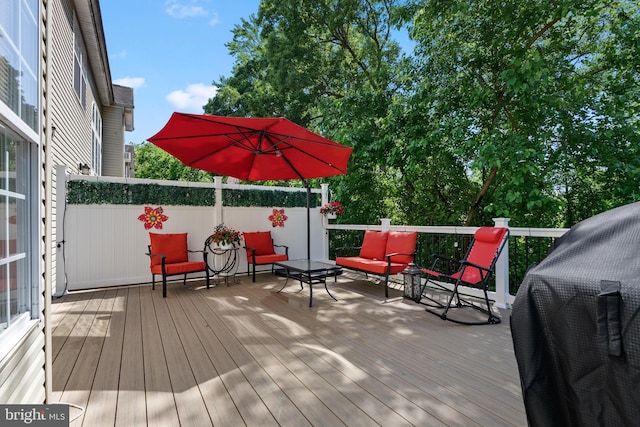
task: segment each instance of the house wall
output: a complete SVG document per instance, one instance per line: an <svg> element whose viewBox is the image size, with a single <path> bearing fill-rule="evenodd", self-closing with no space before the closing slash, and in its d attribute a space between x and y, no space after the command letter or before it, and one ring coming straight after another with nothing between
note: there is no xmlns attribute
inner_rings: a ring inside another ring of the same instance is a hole
<svg viewBox="0 0 640 427"><path fill-rule="evenodd" d="M103 162L102 175L107 176L124 177L124 131L123 116L124 112L122 107L115 107L105 107L103 114L103 133L102 137L103 157Z"/></svg>
<svg viewBox="0 0 640 427"><path fill-rule="evenodd" d="M56 203L59 182L56 171L59 166L77 173L79 162L92 165L91 116L91 107L94 102L100 111L107 135L111 125L116 129L108 138L119 151L108 152L107 157L115 166L108 163L108 173L123 175L123 126L122 107L103 106L113 101L107 60L95 60L90 64L87 45L94 54L97 46L105 47L100 23L92 22L100 16L92 13L98 6L97 0L40 0L38 50L41 54L40 63L40 124L38 146L39 163L33 165L33 178L38 184L38 194L34 196L40 217L38 235L33 238L34 269L33 276L37 304L40 311L39 318L12 325L13 340L2 339L0 363L0 403L42 403L51 397L51 332L47 322L52 293L56 293L57 261L60 224L57 220L58 211ZM86 100L83 106L74 89L74 24L77 34L86 33L91 39L84 41L83 61L86 74ZM83 9L83 19L74 19L75 7Z"/></svg>
<svg viewBox="0 0 640 427"><path fill-rule="evenodd" d="M8 356L0 361L0 401L4 404L37 403L44 403L45 399L44 371L45 355L43 350L44 344L44 334L42 326L30 327L19 343L10 351Z"/></svg>

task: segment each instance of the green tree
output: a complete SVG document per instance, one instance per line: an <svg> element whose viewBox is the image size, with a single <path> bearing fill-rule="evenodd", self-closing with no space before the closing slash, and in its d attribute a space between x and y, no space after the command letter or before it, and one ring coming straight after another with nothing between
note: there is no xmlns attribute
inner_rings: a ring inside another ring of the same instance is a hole
<svg viewBox="0 0 640 427"><path fill-rule="evenodd" d="M236 58L232 76L220 77L218 94L204 109L211 114L250 116L285 116L330 138L354 148L347 175L328 179L347 212L341 220L352 222L375 222L381 217L391 217L396 223L489 225L493 216L510 216L518 226L568 226L604 210L637 200L640 177L639 93L640 15L636 4L627 0L574 2L569 0L495 1L321 0L311 2L263 0L258 13L235 27L228 51ZM403 54L392 33L408 27L416 44L412 56Z"/></svg>
<svg viewBox="0 0 640 427"><path fill-rule="evenodd" d="M213 182L213 175L207 172L188 167L173 156L152 144L144 142L144 143L134 145L135 173L135 178L141 178L165 180L201 182Z"/></svg>
<svg viewBox="0 0 640 427"><path fill-rule="evenodd" d="M278 1L266 0L261 2L258 15L245 20L233 30L234 37L227 47L236 60L232 75L215 83L219 88L218 95L205 106L206 113L248 116L284 116L329 138L354 147L348 175L327 179L336 190L335 195L345 206L348 220L355 222L376 222L380 217L397 215L395 196L397 173L380 161L393 148L393 139L381 134L380 120L388 116L389 105L401 88L394 77L397 65L402 62L400 46L391 38L394 8L398 2L392 0L367 2L357 0L341 1L338 8L334 1L301 2L292 0Z"/></svg>
<svg viewBox="0 0 640 427"><path fill-rule="evenodd" d="M478 191L466 215L465 224L486 223L489 216L507 216L518 219L518 225L568 225L609 207L637 200L639 158L627 156L638 147L638 98L639 17L637 5L627 0L609 2L594 0L581 2L565 1L446 1L414 2L405 12L413 16L412 36L417 43L416 50L418 89L414 98L419 109L429 112L431 127L428 133L438 142L438 148L459 157L468 170L464 172L478 183ZM443 141L442 128L448 138Z"/></svg>

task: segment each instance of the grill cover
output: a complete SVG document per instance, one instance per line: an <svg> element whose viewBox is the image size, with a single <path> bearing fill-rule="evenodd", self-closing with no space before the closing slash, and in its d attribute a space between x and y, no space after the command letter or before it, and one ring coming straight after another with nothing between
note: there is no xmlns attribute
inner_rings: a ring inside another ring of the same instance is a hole
<svg viewBox="0 0 640 427"><path fill-rule="evenodd" d="M530 426L640 426L640 202L608 211L578 223L559 239L550 253L541 263L528 271L515 299L510 320L515 353L519 370L526 413Z"/></svg>

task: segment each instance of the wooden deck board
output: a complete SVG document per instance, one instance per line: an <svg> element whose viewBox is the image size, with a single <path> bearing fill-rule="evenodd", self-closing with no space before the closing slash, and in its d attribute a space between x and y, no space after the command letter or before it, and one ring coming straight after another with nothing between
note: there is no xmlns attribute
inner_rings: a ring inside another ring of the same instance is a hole
<svg viewBox="0 0 640 427"><path fill-rule="evenodd" d="M166 360L162 347L161 335L158 327L155 308L150 287L141 288L141 328L143 347L143 353L142 358L144 365L145 391L148 425L172 427L179 424L178 414L172 389Z"/></svg>
<svg viewBox="0 0 640 427"><path fill-rule="evenodd" d="M119 385L119 373L123 355L122 348L125 326L125 314L128 292L128 288L120 288L113 297L112 310L109 314L105 313L102 315L109 318L108 332L105 337L91 391L82 422L82 426L96 426L111 423L115 424L116 408ZM55 360L53 367L54 374L57 368ZM78 405L78 402L70 402Z"/></svg>
<svg viewBox="0 0 640 427"><path fill-rule="evenodd" d="M54 301L54 339L59 346L54 364L54 393L68 402L87 407L84 416L71 425L183 425L284 425L288 426L451 425L523 426L527 425L508 323L486 326L460 326L426 313L424 307L402 298L400 291L392 289L390 298L385 300L383 287L346 275L328 286L339 301L334 302L320 285L314 289L314 307L308 307L308 289L291 284L279 294L283 279L262 273L255 284L242 275L241 284L207 289L199 282L169 285L167 299L148 285L72 293Z"/></svg>

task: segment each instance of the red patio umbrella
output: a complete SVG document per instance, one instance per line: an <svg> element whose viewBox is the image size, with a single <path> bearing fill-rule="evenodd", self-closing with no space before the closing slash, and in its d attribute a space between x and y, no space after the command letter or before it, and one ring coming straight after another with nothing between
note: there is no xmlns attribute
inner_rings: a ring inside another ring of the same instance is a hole
<svg viewBox="0 0 640 427"><path fill-rule="evenodd" d="M309 216L310 190L308 179L338 175L347 173L347 165L352 149L323 137L284 118L246 118L179 113L175 111L163 129L147 140L173 155L188 166L226 176L230 176L249 181L270 180L303 179L307 190L307 257L310 258L310 231Z"/></svg>

